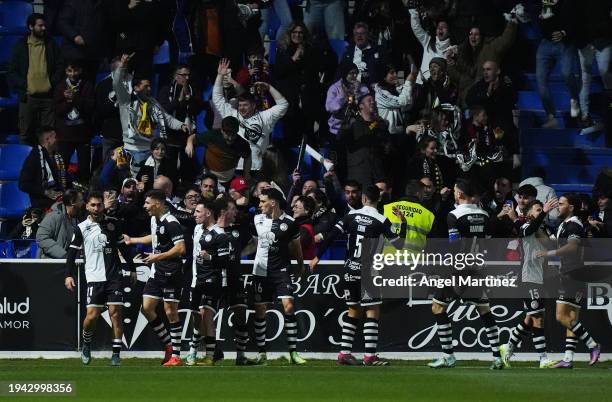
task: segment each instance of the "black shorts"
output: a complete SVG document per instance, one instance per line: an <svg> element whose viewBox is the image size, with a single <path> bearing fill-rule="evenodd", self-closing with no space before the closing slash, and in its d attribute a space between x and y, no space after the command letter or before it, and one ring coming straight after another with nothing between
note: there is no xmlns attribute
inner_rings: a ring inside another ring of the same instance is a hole
<svg viewBox="0 0 612 402"><path fill-rule="evenodd" d="M543 284L529 283L524 282L521 287L523 294L525 295L523 299L524 310L526 315L532 315L544 313L545 309L545 305L544 301L545 297L544 292L544 288Z"/></svg>
<svg viewBox="0 0 612 402"><path fill-rule="evenodd" d="M248 307L247 295L245 290L243 281L239 278L229 278L228 276L227 285L224 289L224 305L229 308L242 307Z"/></svg>
<svg viewBox="0 0 612 402"><path fill-rule="evenodd" d="M293 298L294 287L292 281L288 268L283 271L268 271L267 276L254 276L253 282L254 290L254 304L266 304L273 303L275 297L280 299L289 298Z"/></svg>
<svg viewBox="0 0 612 402"><path fill-rule="evenodd" d="M182 273L178 271L168 275L161 272L156 272L154 277L149 278L143 290L143 297L145 297L162 300L165 302L174 302L179 303L181 296L183 285Z"/></svg>
<svg viewBox="0 0 612 402"><path fill-rule="evenodd" d="M95 307L102 308L106 305L123 305L124 300L123 293L123 287L120 279L114 279L114 280L99 282L91 282L87 284L86 307Z"/></svg>
<svg viewBox="0 0 612 402"><path fill-rule="evenodd" d="M489 300L484 291L481 297L462 297L455 288L448 286L450 287L436 288L433 295L432 301L443 306L448 306L451 302L455 300L459 300L465 304L469 304L477 306L489 306Z"/></svg>
<svg viewBox="0 0 612 402"><path fill-rule="evenodd" d="M202 309L207 309L211 311L215 314L221 307L223 295L223 291L221 278L211 277L204 280L197 281L195 287L191 287L190 292L190 307L192 311L197 312Z"/></svg>
<svg viewBox="0 0 612 402"><path fill-rule="evenodd" d="M361 275L354 275L354 272L360 272L358 271L351 271L345 273L342 278L342 283L344 294L344 298L347 306L353 306L357 305L364 306L373 306L382 304L382 300L380 296L380 292L378 288L375 288L374 292L378 292L375 294L371 294L361 287Z"/></svg>
<svg viewBox="0 0 612 402"><path fill-rule="evenodd" d="M558 304L566 304L576 308L581 308L581 304L584 300L586 287L585 282L575 280L565 274L559 278L558 296L556 302Z"/></svg>

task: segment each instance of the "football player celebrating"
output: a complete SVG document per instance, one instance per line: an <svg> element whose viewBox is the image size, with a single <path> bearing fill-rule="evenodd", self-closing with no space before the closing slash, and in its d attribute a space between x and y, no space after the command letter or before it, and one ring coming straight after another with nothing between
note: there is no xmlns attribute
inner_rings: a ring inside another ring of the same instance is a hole
<svg viewBox="0 0 612 402"><path fill-rule="evenodd" d="M557 249L548 251L544 250L536 253L539 258L558 256L560 260L559 292L556 304L556 320L566 328L566 351L563 359L550 366L552 368L573 368L573 359L578 339L584 342L590 352L590 366L596 364L600 357L601 347L590 335L579 319L579 315L585 289L585 283L572 278L584 267L582 244L581 244L584 233L583 225L578 216L582 207L582 200L575 194L569 193L559 198L558 207L559 217L562 221L557 231Z"/></svg>
<svg viewBox="0 0 612 402"><path fill-rule="evenodd" d="M364 206L360 209L350 211L343 219L338 222L330 234L319 247L317 255L310 263L310 268L314 270L322 256L335 239L346 233L348 237L347 252L345 262L345 271L343 284L348 313L342 324L342 349L338 356L338 364L349 365L385 366L390 363L378 357L377 352L381 298L362 292L361 285L361 277L367 270L372 268L374 254L382 252L384 243L380 241L383 236L390 241L392 245L398 249L403 247L406 235L407 225L405 215L397 208L393 208L393 213L401 222L400 232L397 234L393 232L390 221L378 212L377 207L380 195L379 189L375 186L369 186L362 195L362 202ZM362 363L352 355L352 347L359 320L365 311L365 320L363 330L365 345L365 355Z"/></svg>
<svg viewBox="0 0 612 402"><path fill-rule="evenodd" d="M289 352L289 361L294 364L305 364L306 362L297 351L297 325L293 293L293 286L290 271L291 261L290 254L296 259L301 273L303 269L303 256L299 237L300 233L299 228L292 217L284 213L285 200L280 190L269 188L262 191L259 206L262 213L254 216L254 227L251 233L258 238L256 256L253 270L255 315L254 323L256 340L259 351L255 364L265 364L267 360L266 349L266 313L268 304L273 303L275 297L281 300L284 313L284 328L287 339Z"/></svg>
<svg viewBox="0 0 612 402"><path fill-rule="evenodd" d="M151 235L139 238L132 238L125 236L126 244L152 244L153 252L145 254L144 262L152 264L149 278L143 290L143 312L156 334L165 346L164 366L179 366L183 364L180 357L182 326L179 320L178 309L182 287L182 257L186 251L183 233L179 222L167 209L165 192L158 190L152 190L146 193L144 208L151 217ZM159 301L163 299L164 309L170 325L170 337L164 323L156 311Z"/></svg>
<svg viewBox="0 0 612 402"><path fill-rule="evenodd" d="M87 284L87 299L86 316L83 323L83 345L81 357L83 364L88 365L91 360L91 342L97 321L104 307L108 306L109 314L112 324L113 336L111 366L120 366L120 355L123 333L122 320L123 294L121 262L118 252L120 250L126 262L132 281L136 282L136 274L131 251L124 242L119 220L104 215L104 197L102 193L92 191L87 197L86 202L87 218L75 228L71 243L67 253L65 287L73 292L75 288L75 261L79 250L84 250L85 264L85 272Z"/></svg>

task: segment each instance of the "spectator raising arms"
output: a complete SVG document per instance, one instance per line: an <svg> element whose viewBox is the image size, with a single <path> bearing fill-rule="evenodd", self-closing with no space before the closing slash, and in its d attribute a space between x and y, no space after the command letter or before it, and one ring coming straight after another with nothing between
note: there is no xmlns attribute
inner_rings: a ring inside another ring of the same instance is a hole
<svg viewBox="0 0 612 402"><path fill-rule="evenodd" d="M222 117L232 116L237 118L240 124L238 134L245 139L249 141L251 149L251 171L260 171L262 167L264 154L270 142L270 137L273 128L277 121L284 116L288 108L288 101L272 86L265 83L256 83L255 86L260 87L269 92L275 101L276 105L264 111L257 111L254 98L247 93L238 97L238 108L236 108L225 99L223 95L223 78L228 72L229 64L229 60L225 59L220 61L218 68L218 74L215 81L212 98L215 107L220 113Z"/></svg>
<svg viewBox="0 0 612 402"><path fill-rule="evenodd" d="M446 56L456 50L456 46L451 46L451 40L449 34L449 25L447 21L443 20L438 21L436 25L436 30L433 36L422 27L419 12L415 9L410 9L411 22L411 26L414 34L423 47L423 54L420 71L416 80L417 84L422 84L424 80L428 79L430 75L428 68L430 65L430 61L434 58L446 58Z"/></svg>
<svg viewBox="0 0 612 402"><path fill-rule="evenodd" d="M134 177L138 172L138 165L149 156L151 143L155 133L156 128L159 132L159 137L167 138L168 129L181 130L187 133L191 132L191 127L183 123L167 113L151 95L151 84L149 79L143 78L135 78L132 82L132 76L128 72L128 63L133 55L122 55L121 60L113 74L113 85L119 106L123 135L123 139L125 151L131 154L131 163L130 168Z"/></svg>

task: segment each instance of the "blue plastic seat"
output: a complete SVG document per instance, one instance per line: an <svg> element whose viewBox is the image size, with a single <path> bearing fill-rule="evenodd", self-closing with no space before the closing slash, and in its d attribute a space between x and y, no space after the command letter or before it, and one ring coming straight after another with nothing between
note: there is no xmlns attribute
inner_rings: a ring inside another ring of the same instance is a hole
<svg viewBox="0 0 612 402"><path fill-rule="evenodd" d="M0 218L21 218L23 215L26 209L30 207L30 200L28 194L22 192L18 187L18 184L15 180L10 182L0 183Z"/></svg>
<svg viewBox="0 0 612 402"><path fill-rule="evenodd" d="M332 49L336 54L338 59L338 62L340 62L345 52L348 45L346 41L337 39L331 39L330 38L329 43Z"/></svg>
<svg viewBox="0 0 612 402"><path fill-rule="evenodd" d="M16 95L12 94L10 96L6 97L4 97L0 96L0 108L4 109L17 107L19 103L19 101Z"/></svg>
<svg viewBox="0 0 612 402"><path fill-rule="evenodd" d="M160 48L159 52L154 56L154 64L156 65L160 65L169 64L170 62L170 53L168 41L164 41Z"/></svg>
<svg viewBox="0 0 612 402"><path fill-rule="evenodd" d="M4 66L8 65L15 43L22 39L22 36L8 35L2 35L0 38L0 65Z"/></svg>
<svg viewBox="0 0 612 402"><path fill-rule="evenodd" d="M18 180L24 162L31 150L31 147L27 145L17 144L2 144L0 147L0 181L5 181Z"/></svg>
<svg viewBox="0 0 612 402"><path fill-rule="evenodd" d="M204 159L207 147L203 146L197 146L199 147L195 147L195 156L197 164L197 166L201 169L203 166Z"/></svg>
<svg viewBox="0 0 612 402"><path fill-rule="evenodd" d="M0 33L7 34L18 34L16 35L25 34L28 30L27 23L27 19L33 12L33 7L31 2L21 1L4 1L0 3Z"/></svg>

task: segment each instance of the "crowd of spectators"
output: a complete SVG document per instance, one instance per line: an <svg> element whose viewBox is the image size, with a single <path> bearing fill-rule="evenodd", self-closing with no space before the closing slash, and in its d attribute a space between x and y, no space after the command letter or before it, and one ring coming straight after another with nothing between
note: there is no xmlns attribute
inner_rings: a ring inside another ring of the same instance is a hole
<svg viewBox="0 0 612 402"><path fill-rule="evenodd" d="M36 218L28 210L27 227L50 210L37 225L40 250L45 257L64 258L59 249L68 245L71 222L79 216L80 192L89 189L104 190L106 211L125 220L130 236L140 236L149 231L146 214L142 211L143 193L152 188L163 189L176 216L185 227L194 227L192 214L198 199L210 200L224 192L238 202L241 222L245 223L256 210L258 192L269 186L278 186L287 196L287 211L301 223L302 247L310 255L338 218L361 205L361 189L375 182L387 203L409 196L436 215L431 236L445 236L446 215L453 209L452 185L459 176L469 178L478 185L480 203L501 220L523 214L521 197L547 199L555 196L543 189L546 179L541 171L522 179L518 128L514 112L517 98L516 72L521 63L507 56L516 53L519 25L527 21L540 27L544 36L536 51L525 55L535 59L538 87L548 118L543 127L558 127L546 81L554 62L560 61L571 99L571 114L582 124L592 124L588 94L593 60L597 60L604 84L608 89L612 30L610 1L584 0L579 8L575 0L542 1L523 9L516 1L440 0L359 0L350 14L344 0L309 0L297 5L287 0L187 0L184 18L189 27L192 54L186 64L179 64L177 46L171 29L176 13L175 1L157 0L67 0L47 6L44 14L32 14L27 21L29 33L14 46L9 67L9 83L19 98L20 141L34 146L21 172L20 189L29 194ZM610 192L601 191L585 202L584 220L593 237L610 234ZM154 94L154 56L165 39L169 42L173 69L160 78L160 89ZM328 162L322 175L317 167L294 166L299 145L321 152ZM102 156L92 158L91 138L102 135ZM345 52L337 57L328 41L349 40ZM582 90L570 68L579 56L582 69ZM271 38L268 29L273 9L281 25ZM197 116L205 110L207 128L197 124ZM202 160L197 160L197 147L206 146ZM206 87L213 88L209 102L203 99ZM78 161L76 168L70 162L75 151ZM61 35L61 47L52 37ZM508 200L514 207L502 208Z"/></svg>

